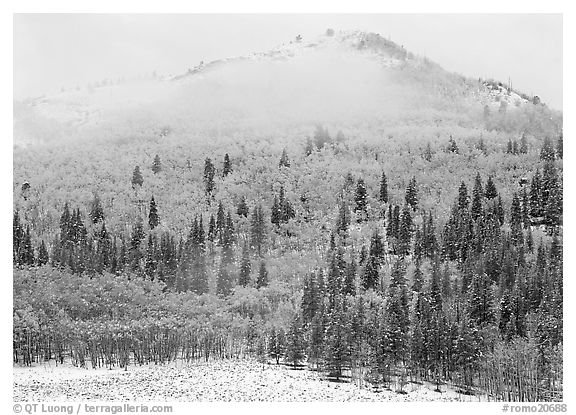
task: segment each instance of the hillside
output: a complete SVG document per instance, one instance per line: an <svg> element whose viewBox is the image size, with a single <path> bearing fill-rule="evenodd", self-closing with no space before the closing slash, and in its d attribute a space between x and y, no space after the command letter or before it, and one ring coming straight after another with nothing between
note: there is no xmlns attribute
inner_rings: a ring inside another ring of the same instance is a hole
<svg viewBox="0 0 576 415"><path fill-rule="evenodd" d="M67 360L80 367L118 367L243 357L269 358L322 371L325 375L390 387L411 381L455 384L465 393L480 390L499 400L562 400L562 321L563 155L562 116L537 100L491 80L472 80L453 74L377 35L358 32L327 33L312 42L297 39L271 51L198 65L177 76L107 82L15 104L13 257L14 263L14 363L28 366L44 360Z"/></svg>
<svg viewBox="0 0 576 415"><path fill-rule="evenodd" d="M325 35L312 42L294 41L267 52L201 64L181 75L171 77L154 75L145 79L99 81L89 86L61 92L54 96L37 98L15 105L15 144L20 145L79 137L103 139L136 134L159 134L165 127L177 134L212 131L219 134L242 131L273 132L290 130L303 131L318 123L338 129L356 126L372 126L376 129L396 125L433 124L438 121L476 127L483 126L484 105L497 113L501 105L505 105L516 130L526 129L527 119L545 110L533 104L519 94L493 82L469 79L447 72L427 59L415 56L396 44L377 35L358 32L344 32L329 36Z"/></svg>

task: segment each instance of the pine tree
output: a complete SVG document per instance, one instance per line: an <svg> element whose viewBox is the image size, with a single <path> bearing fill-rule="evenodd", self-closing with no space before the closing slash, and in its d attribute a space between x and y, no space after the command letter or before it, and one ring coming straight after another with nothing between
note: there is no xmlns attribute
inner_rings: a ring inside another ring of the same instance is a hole
<svg viewBox="0 0 576 415"><path fill-rule="evenodd" d="M273 326L270 332L269 341L269 351L270 357L274 358L278 366L280 359L284 356L286 348L286 338L285 334L284 329Z"/></svg>
<svg viewBox="0 0 576 415"><path fill-rule="evenodd" d="M392 276L390 286L388 292L388 301L386 305L386 339L388 340L387 349L392 354L392 360L396 363L401 361L405 361L406 355L405 355L408 344L409 314L407 287L405 275L405 267L402 259L398 259L394 265L392 271Z"/></svg>
<svg viewBox="0 0 576 415"><path fill-rule="evenodd" d="M544 161L554 161L556 156L554 147L550 137L546 136L543 143L540 154L540 159Z"/></svg>
<svg viewBox="0 0 576 415"><path fill-rule="evenodd" d="M430 304L433 309L437 310L441 310L443 306L443 302L441 284L441 273L440 268L441 266L439 254L438 256L437 254L432 262L432 273L431 277L429 290Z"/></svg>
<svg viewBox="0 0 576 415"><path fill-rule="evenodd" d="M15 209L13 217L13 258L14 264L18 263L20 249L24 236L24 232L23 227L20 221L19 211ZM65 206L65 212L67 212L67 203Z"/></svg>
<svg viewBox="0 0 576 415"><path fill-rule="evenodd" d="M35 262L34 250L33 248L30 227L26 225L26 229L23 233L22 239L20 243L19 253L19 257L17 263L21 265L33 266Z"/></svg>
<svg viewBox="0 0 576 415"><path fill-rule="evenodd" d="M519 153L523 154L527 154L528 152L528 145L527 138L525 133L522 133L522 135L520 143Z"/></svg>
<svg viewBox="0 0 576 415"><path fill-rule="evenodd" d="M140 171L140 167L139 166L135 166L132 177L132 185L133 187L137 185L140 186L144 185L143 184L143 177Z"/></svg>
<svg viewBox="0 0 576 415"><path fill-rule="evenodd" d="M132 230L130 242L130 263L133 270L137 270L139 267L139 263L142 256L140 249L140 245L142 240L145 236L142 221L139 217Z"/></svg>
<svg viewBox="0 0 576 415"><path fill-rule="evenodd" d="M469 202L469 198L467 188L464 182L461 182L459 189L458 200L458 209L462 211L464 211L468 210Z"/></svg>
<svg viewBox="0 0 576 415"><path fill-rule="evenodd" d="M159 225L160 221L155 200L153 196L152 197L150 201L148 224L149 222L150 229L154 229L155 227Z"/></svg>
<svg viewBox="0 0 576 415"><path fill-rule="evenodd" d="M475 274L472 279L470 291L469 312L470 317L477 325L481 325L485 323L491 323L495 321L494 308L494 301L489 277L485 274Z"/></svg>
<svg viewBox="0 0 576 415"><path fill-rule="evenodd" d="M556 148L556 156L558 160L563 159L563 132L561 132L558 138Z"/></svg>
<svg viewBox="0 0 576 415"><path fill-rule="evenodd" d="M485 193L485 197L489 200L491 200L497 197L498 193L492 178L492 176L489 176L486 185Z"/></svg>
<svg viewBox="0 0 576 415"><path fill-rule="evenodd" d="M455 141L452 136L453 135L450 135L448 149L447 147L447 151L452 153L459 154L459 149Z"/></svg>
<svg viewBox="0 0 576 415"><path fill-rule="evenodd" d="M433 153L431 147L430 142L428 142L426 148L424 152L424 158L427 162L431 162L432 161Z"/></svg>
<svg viewBox="0 0 576 415"><path fill-rule="evenodd" d="M204 171L203 178L205 186L205 191L207 195L211 196L214 190L215 186L214 182L215 172L215 168L210 158L206 158L205 161Z"/></svg>
<svg viewBox="0 0 576 415"><path fill-rule="evenodd" d="M224 229L226 224L226 221L224 209L222 201L219 201L217 213L216 218L216 232L219 238L219 244L222 245L222 241Z"/></svg>
<svg viewBox="0 0 576 415"><path fill-rule="evenodd" d="M223 177L225 177L232 172L232 168L230 160L228 153L226 153L224 157L223 168L223 173L222 171Z"/></svg>
<svg viewBox="0 0 576 415"><path fill-rule="evenodd" d="M357 182L355 193L355 212L360 213L360 221L362 221L362 215L367 215L367 191L363 179L359 178Z"/></svg>
<svg viewBox="0 0 576 415"><path fill-rule="evenodd" d="M357 266L353 251L350 257L350 261L347 265L344 274L344 281L342 291L344 295L348 295L355 296L356 294L356 276Z"/></svg>
<svg viewBox="0 0 576 415"><path fill-rule="evenodd" d="M336 224L336 231L342 234L342 235L346 235L350 222L350 218L347 205L345 199L342 199L340 203L337 221Z"/></svg>
<svg viewBox="0 0 576 415"><path fill-rule="evenodd" d="M240 267L240 271L238 280L238 284L244 287L248 286L250 282L251 264L249 253L248 245L244 244L242 255L242 259Z"/></svg>
<svg viewBox="0 0 576 415"><path fill-rule="evenodd" d="M286 149L284 148L279 162L279 166L280 168L284 167L289 168L290 166L290 162L287 155Z"/></svg>
<svg viewBox="0 0 576 415"><path fill-rule="evenodd" d="M481 136L479 140L477 148L483 155L487 155L487 149L482 136Z"/></svg>
<svg viewBox="0 0 576 415"><path fill-rule="evenodd" d="M304 359L305 344L300 316L296 314L291 322L289 331L287 337L285 359L287 362L291 363L294 368Z"/></svg>
<svg viewBox="0 0 576 415"><path fill-rule="evenodd" d="M231 294L232 290L233 284L231 277L227 268L227 264L221 262L218 272L217 277L217 287L216 287L218 295L226 297Z"/></svg>
<svg viewBox="0 0 576 415"><path fill-rule="evenodd" d="M419 293L421 292L424 286L424 278L423 274L421 270L421 265L420 261L416 261L413 276L412 291Z"/></svg>
<svg viewBox="0 0 576 415"><path fill-rule="evenodd" d="M506 153L509 154L513 154L513 147L511 139L509 137L508 143L507 141L507 146Z"/></svg>
<svg viewBox="0 0 576 415"><path fill-rule="evenodd" d="M384 203L388 203L388 191L387 178L385 173L383 170L380 182L379 200Z"/></svg>
<svg viewBox="0 0 576 415"><path fill-rule="evenodd" d="M328 317L328 322L325 339L324 360L325 368L328 372L328 375L334 377L339 380L342 375L344 369L349 367L351 359L351 352L348 333L349 329L344 308L344 301L342 297L338 296L335 301L335 305Z"/></svg>
<svg viewBox="0 0 576 415"><path fill-rule="evenodd" d="M373 256L369 255L366 261L362 277L362 283L365 290L373 289L377 288L379 281L379 263L377 259Z"/></svg>
<svg viewBox="0 0 576 415"><path fill-rule="evenodd" d="M543 216L542 195L542 187L540 173L538 169L537 169L533 177L531 182L530 193L530 215L534 218Z"/></svg>
<svg viewBox="0 0 576 415"><path fill-rule="evenodd" d="M405 198L406 203L411 207L413 211L417 211L416 210L418 204L417 185L415 177L413 177L410 181L406 191Z"/></svg>
<svg viewBox="0 0 576 415"><path fill-rule="evenodd" d="M474 186L473 193L473 197L471 209L472 219L475 221L483 216L483 203L482 203L484 195L481 178L479 173L477 173Z"/></svg>
<svg viewBox="0 0 576 415"><path fill-rule="evenodd" d="M268 286L268 270L267 272L265 261L261 260L256 283L256 288L260 288Z"/></svg>
<svg viewBox="0 0 576 415"><path fill-rule="evenodd" d="M94 224L104 220L104 213L101 204L99 196L95 194L92 202L89 216Z"/></svg>
<svg viewBox="0 0 576 415"><path fill-rule="evenodd" d="M245 196L242 196L238 204L236 213L240 216L248 217L249 211L248 205L247 205Z"/></svg>
<svg viewBox="0 0 576 415"><path fill-rule="evenodd" d="M549 161L545 163L542 176L541 195L541 202L543 210L545 224L552 227L556 226L560 224L560 216L562 213L562 190L559 183L558 174L554 162Z"/></svg>
<svg viewBox="0 0 576 415"><path fill-rule="evenodd" d="M266 236L265 222L263 208L259 205L254 207L253 213L251 219L251 238L250 240L251 248L257 250L258 256L262 256L262 251Z"/></svg>
<svg viewBox="0 0 576 415"><path fill-rule="evenodd" d="M38 248L38 252L36 260L37 260L37 265L42 266L48 263L49 259L49 255L44 240L42 240Z"/></svg>
<svg viewBox="0 0 576 415"><path fill-rule="evenodd" d="M411 236L412 232L413 222L411 217L410 210L407 205L405 205L402 212L401 221L398 236L398 255L408 255L410 252Z"/></svg>
<svg viewBox="0 0 576 415"><path fill-rule="evenodd" d="M530 209L528 193L525 187L522 189L521 200L521 208L522 222L524 229L528 228L531 224L530 219Z"/></svg>
<svg viewBox="0 0 576 415"><path fill-rule="evenodd" d="M521 234L522 215L522 210L519 197L518 197L517 193L513 193L510 214L510 223L513 228L513 232L515 225L519 230ZM512 235L512 238L518 240L518 235ZM520 234L520 239L522 239L522 235Z"/></svg>
<svg viewBox="0 0 576 415"><path fill-rule="evenodd" d="M152 170L154 174L155 174L159 173L162 169L161 162L160 158L158 154L155 155L154 160L152 166Z"/></svg>
<svg viewBox="0 0 576 415"><path fill-rule="evenodd" d="M184 259L181 259L181 263L184 262L187 267L187 270L190 276L189 280L190 290L200 295L208 292L208 273L206 267L206 259L205 255L206 251L204 229L202 216L200 216L198 221L195 217L191 233L186 244L187 254ZM174 255L173 253L172 243L166 238L165 246L166 244L167 257L171 259Z"/></svg>

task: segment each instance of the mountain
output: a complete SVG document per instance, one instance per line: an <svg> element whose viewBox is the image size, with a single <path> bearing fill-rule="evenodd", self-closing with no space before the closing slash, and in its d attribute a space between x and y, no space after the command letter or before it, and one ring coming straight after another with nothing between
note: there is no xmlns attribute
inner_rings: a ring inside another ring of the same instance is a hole
<svg viewBox="0 0 576 415"><path fill-rule="evenodd" d="M308 130L316 123L331 125L336 128L365 127L376 129L398 125L435 125L446 123L475 128L503 128L509 130L523 130L534 118L550 119L549 110L536 99L517 92L498 82L469 79L449 72L424 57L416 56L393 42L373 33L355 32L328 32L312 41L297 39L266 52L203 63L177 76L152 76L140 79L98 82L87 87L68 90L52 96L47 96L14 103L14 143L19 146L64 139L125 137L135 135L160 134L164 131L186 134L210 131L219 134L242 131L265 133ZM499 119L491 126L486 124L486 111L497 114L508 113L506 121Z"/></svg>

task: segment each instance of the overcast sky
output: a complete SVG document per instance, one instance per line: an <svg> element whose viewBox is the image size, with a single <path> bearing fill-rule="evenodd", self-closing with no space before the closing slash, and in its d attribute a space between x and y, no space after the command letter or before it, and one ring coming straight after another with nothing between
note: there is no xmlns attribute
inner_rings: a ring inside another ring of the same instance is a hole
<svg viewBox="0 0 576 415"><path fill-rule="evenodd" d="M381 14L363 15L183 15L70 15L19 15L14 17L14 93L17 98L53 93L63 87L72 87L108 78L129 77L154 71L164 75L181 73L200 62L268 50L301 34L307 40L325 32L326 28L350 30L359 29L378 33L389 38L414 53L426 56L448 70L473 77L492 78L506 82L511 78L513 87L529 94L537 94L551 107L562 110L562 15L527 15L385 15Z"/></svg>

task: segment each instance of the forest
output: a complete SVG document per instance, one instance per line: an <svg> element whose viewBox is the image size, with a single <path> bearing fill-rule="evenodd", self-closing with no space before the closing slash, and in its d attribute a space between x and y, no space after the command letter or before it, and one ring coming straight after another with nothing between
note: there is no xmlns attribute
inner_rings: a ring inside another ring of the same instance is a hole
<svg viewBox="0 0 576 415"><path fill-rule="evenodd" d="M78 367L120 367L167 363L175 360L250 359L319 371L331 379L402 392L409 382L433 382L438 391L450 384L464 394L486 394L498 401L562 401L563 268L562 245L562 129L542 124L524 131L503 124L488 110L484 115L485 128L457 125L430 127L390 127L376 135L338 131L333 135L323 125L303 134L279 137L214 135L214 140L190 139L164 128L160 135L118 139L15 149L13 237L13 363L27 365L52 360L61 365L69 358Z"/></svg>

